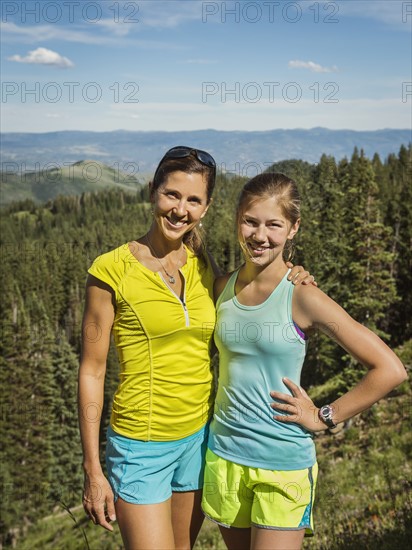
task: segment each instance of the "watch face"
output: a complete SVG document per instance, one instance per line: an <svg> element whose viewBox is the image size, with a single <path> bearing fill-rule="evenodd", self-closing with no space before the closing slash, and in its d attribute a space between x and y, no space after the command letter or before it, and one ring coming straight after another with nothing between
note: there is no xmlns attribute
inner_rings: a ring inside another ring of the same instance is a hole
<svg viewBox="0 0 412 550"><path fill-rule="evenodd" d="M330 428L334 428L336 425L333 420L333 410L332 406L328 405L323 405L325 406L322 406L319 412L319 416L324 423Z"/></svg>
<svg viewBox="0 0 412 550"><path fill-rule="evenodd" d="M327 405L322 407L322 415L326 417L328 417L330 416L332 411L330 406Z"/></svg>

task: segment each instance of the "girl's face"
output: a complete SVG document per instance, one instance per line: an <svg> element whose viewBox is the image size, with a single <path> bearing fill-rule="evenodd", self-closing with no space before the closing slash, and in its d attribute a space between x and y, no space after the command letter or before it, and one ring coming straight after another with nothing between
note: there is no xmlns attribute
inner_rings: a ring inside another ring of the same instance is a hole
<svg viewBox="0 0 412 550"><path fill-rule="evenodd" d="M161 233L169 240L174 240L183 238L184 234L194 228L206 213L209 206L207 198L206 182L201 173L186 173L181 171L177 171L169 174L166 180L157 190L153 192L152 201L154 209L154 216Z"/></svg>
<svg viewBox="0 0 412 550"><path fill-rule="evenodd" d="M253 200L246 204L244 209L243 214L239 227L239 239L245 254L246 260L261 266L266 266L278 258L282 261L282 252L288 239L292 239L297 232L299 227L300 219L294 225L285 217L282 210L275 197L261 198Z"/></svg>

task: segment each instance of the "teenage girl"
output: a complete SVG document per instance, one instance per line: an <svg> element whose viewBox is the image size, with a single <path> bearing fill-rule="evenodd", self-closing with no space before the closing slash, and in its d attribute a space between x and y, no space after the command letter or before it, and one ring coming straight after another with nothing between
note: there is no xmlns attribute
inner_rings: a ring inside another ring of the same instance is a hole
<svg viewBox="0 0 412 550"><path fill-rule="evenodd" d="M219 381L214 416L210 429L202 507L207 516L218 523L229 550L300 549L305 533L313 534L312 510L317 473L313 433L333 426L361 412L383 397L406 378L405 369L397 357L378 336L354 320L334 301L313 285L295 287L287 282L289 271L283 259L300 224L300 200L296 184L283 174L261 174L249 181L241 192L237 213L238 235L246 262L233 273L217 279L214 286L217 311L215 339L220 355ZM330 336L330 326L337 327L332 337L355 359L368 368L367 374L357 385L337 400L318 409L299 384L302 365L305 358L307 339L314 330L321 330Z"/></svg>

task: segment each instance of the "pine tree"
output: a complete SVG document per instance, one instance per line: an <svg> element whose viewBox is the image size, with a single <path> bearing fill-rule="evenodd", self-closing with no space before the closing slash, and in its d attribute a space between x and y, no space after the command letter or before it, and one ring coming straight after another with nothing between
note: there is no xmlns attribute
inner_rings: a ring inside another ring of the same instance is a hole
<svg viewBox="0 0 412 550"><path fill-rule="evenodd" d="M388 336L381 330L382 322L389 308L397 300L395 282L391 274L391 265L393 257L391 251L391 229L384 226L379 207L378 190L371 162L364 155L363 151L359 154L356 149L347 170L343 175L347 189L347 201L344 213L344 222L347 229L346 239L350 250L347 261L347 269L348 283L345 294L344 307L355 319L384 337ZM344 386L342 390L348 388L362 376L364 369L360 368L351 357L343 356L346 366L341 376Z"/></svg>
<svg viewBox="0 0 412 550"><path fill-rule="evenodd" d="M298 252L301 248L303 258L302 263L299 256L299 262L306 266L310 266L310 270L314 273L322 290L338 302L341 300L342 290L341 274L345 265L347 253L344 237L345 232L343 227L341 214L344 203L344 192L338 181L338 170L334 158L323 155L313 173L313 181L309 182L303 189L302 206L302 221L299 239ZM304 368L303 383L309 385L322 382L341 369L340 351L330 337L319 332L311 336L306 363L312 365L311 369Z"/></svg>
<svg viewBox="0 0 412 550"><path fill-rule="evenodd" d="M50 472L50 498L52 503L56 504L62 501L67 505L78 504L81 500L81 496L83 475L81 466L82 462L82 456L77 413L77 392L78 360L67 340L65 332L61 329L54 343L52 353L53 385L53 405L51 411L52 437L51 441L52 461Z"/></svg>
<svg viewBox="0 0 412 550"><path fill-rule="evenodd" d="M243 261L238 242L236 230L236 208L238 196L243 185L247 180L246 178L219 176L216 183L215 198L211 206L205 219L205 225L207 236L207 246L222 270L226 272L234 270Z"/></svg>
<svg viewBox="0 0 412 550"><path fill-rule="evenodd" d="M4 297L6 306L2 312L1 322L5 337L2 352L2 387L4 392L2 437L6 453L2 458L8 485L7 496L15 512L12 517L7 511L2 535L7 539L16 527L21 528L37 518L48 510L50 503L47 496L50 482L49 473L51 454L50 444L51 440L50 410L53 397L50 355L50 331L47 317L41 303L35 294L26 296L24 300L16 281L7 286L9 291Z"/></svg>
<svg viewBox="0 0 412 550"><path fill-rule="evenodd" d="M382 192L381 208L386 226L392 227L392 247L393 259L390 271L396 280L396 285L399 302L403 306L392 305L384 325L386 330L393 335L393 343L397 345L408 339L412 338L412 291L411 287L412 281L412 188L411 184L412 174L412 146L407 147L401 146L398 156L390 155L381 170L380 185Z"/></svg>
<svg viewBox="0 0 412 550"><path fill-rule="evenodd" d="M348 272L350 276L350 289L348 294L346 307L352 316L373 330L378 330L379 322L384 316L388 308L396 299L396 291L394 281L390 271L392 259L391 246L391 230L384 226L377 198L378 189L371 163L364 155L362 150L359 157L355 151L350 164L350 178L348 190L348 196L349 200L346 206L344 219L347 230L347 238L351 251L348 263Z"/></svg>

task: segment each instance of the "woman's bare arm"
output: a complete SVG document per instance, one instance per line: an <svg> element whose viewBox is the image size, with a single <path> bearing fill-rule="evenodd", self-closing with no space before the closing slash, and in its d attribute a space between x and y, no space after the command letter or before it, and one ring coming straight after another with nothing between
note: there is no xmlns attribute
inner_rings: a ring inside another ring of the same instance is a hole
<svg viewBox="0 0 412 550"><path fill-rule="evenodd" d="M89 276L86 287L86 303L82 327L82 352L79 373L78 397L80 430L83 450L83 465L85 477L84 496L84 508L93 521L109 530L114 530L106 518L115 519L114 503L113 494L109 484L103 473L99 457L99 433L101 417L103 408L104 384L107 356L110 344L110 337L114 316L113 294L109 286L92 276Z"/></svg>

